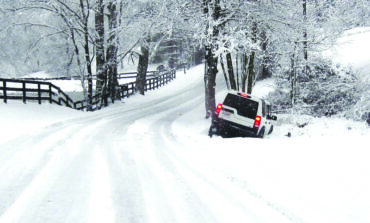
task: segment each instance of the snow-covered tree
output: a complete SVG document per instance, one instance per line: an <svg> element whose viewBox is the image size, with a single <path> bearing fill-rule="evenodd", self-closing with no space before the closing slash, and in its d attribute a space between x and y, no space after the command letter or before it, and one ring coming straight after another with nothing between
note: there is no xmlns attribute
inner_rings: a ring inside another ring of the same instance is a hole
<svg viewBox="0 0 370 223"><path fill-rule="evenodd" d="M305 95L313 95L309 91L321 91L311 86L317 74L317 67L322 67L321 52L331 45L342 31L356 27L370 25L369 0L320 1L316 0L283 0L279 1L265 0L128 0L59 0L37 1L16 0L12 1L0 1L0 16L2 20L0 27L0 55L2 72L15 73L44 70L65 70L65 73L79 72L86 93L86 97L90 103L94 92L91 75L97 74L96 94L107 92L114 101L117 82L117 67L120 61L129 56L135 55L141 58L138 67L139 72L137 85L139 93L143 91L149 61L163 62L170 60L179 64L202 59L198 53L203 51L206 64L205 80L206 90L206 108L207 116L212 115L214 108L214 88L218 65L221 65L228 87L248 92L253 94L253 86L257 79L272 76L276 77L282 85L289 86L289 103L291 107L299 106Z"/></svg>
<svg viewBox="0 0 370 223"><path fill-rule="evenodd" d="M2 56L1 60L3 64L0 69L3 73L7 73L12 76L20 76L28 73L40 71L47 71L62 76L69 75L73 66L71 62L72 54L71 52L73 48L67 36L60 34L64 32L60 26L58 20L54 14L49 11L42 11L32 8L26 8L24 1L0 1L0 6L2 9L0 13L1 18L0 49Z"/></svg>

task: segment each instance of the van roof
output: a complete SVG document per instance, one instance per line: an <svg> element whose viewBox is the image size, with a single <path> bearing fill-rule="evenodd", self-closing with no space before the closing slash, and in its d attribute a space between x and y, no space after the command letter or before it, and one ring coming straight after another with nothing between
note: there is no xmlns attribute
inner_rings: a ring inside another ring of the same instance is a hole
<svg viewBox="0 0 370 223"><path fill-rule="evenodd" d="M234 90L230 90L227 92L235 95L237 95L251 99L255 101L265 101L265 103L270 105L270 103L266 100L256 96L249 94L248 94L244 92Z"/></svg>

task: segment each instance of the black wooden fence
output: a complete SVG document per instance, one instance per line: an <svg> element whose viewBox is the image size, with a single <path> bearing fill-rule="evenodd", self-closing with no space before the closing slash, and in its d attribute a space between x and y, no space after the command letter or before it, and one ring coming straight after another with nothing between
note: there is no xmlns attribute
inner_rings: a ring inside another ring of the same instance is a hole
<svg viewBox="0 0 370 223"><path fill-rule="evenodd" d="M176 78L176 71L174 70L169 70L171 71L166 71L162 73L155 73L155 72L147 78L146 83L144 90L147 91L156 89L164 85L165 85L172 80ZM136 83L135 82L132 82L120 85L119 85L117 89L116 89L119 100L130 96L134 94L135 92ZM104 95L98 94L94 96L93 96L90 110L92 111L99 110L102 106L103 105L102 100L108 95ZM83 110L88 108L88 104L86 100L81 100L83 101L78 101L74 103L74 108L79 110ZM131 74L135 74L137 73L133 73Z"/></svg>
<svg viewBox="0 0 370 223"><path fill-rule="evenodd" d="M40 104L44 101L55 104L62 105L72 108L74 108L73 100L58 87L49 82L31 81L22 80L8 79L0 78L0 97L6 104L8 100L21 100L25 103L28 101L36 101Z"/></svg>
<svg viewBox="0 0 370 223"><path fill-rule="evenodd" d="M60 77L42 78L35 78L31 77L27 78L20 78L20 80L26 80L38 81L42 81L61 80L80 80L81 77L79 76L69 76L67 77L63 76L65 77ZM132 78L136 78L137 72L128 72L124 73L119 73L117 77L119 79L125 79ZM147 78L151 78L157 76L158 72L156 71L148 71L147 74ZM96 79L96 75L93 75L92 77L95 81Z"/></svg>
<svg viewBox="0 0 370 223"><path fill-rule="evenodd" d="M38 102L40 104L43 102L48 102L51 104L56 104L80 110L88 109L87 108L88 103L84 100L75 102L58 87L51 83L32 80L24 80L0 78L0 98L6 103L10 100L21 100L25 103L28 101ZM163 73L159 73L151 72L146 81L145 91L156 89L166 84L170 81L177 77L174 69ZM135 82L131 82L119 86L117 90L120 99L128 97L134 94L135 90ZM92 107L89 109L93 111L101 108L102 95L95 95L92 99ZM136 77L135 73L127 73L123 74L120 74L120 79L129 76Z"/></svg>

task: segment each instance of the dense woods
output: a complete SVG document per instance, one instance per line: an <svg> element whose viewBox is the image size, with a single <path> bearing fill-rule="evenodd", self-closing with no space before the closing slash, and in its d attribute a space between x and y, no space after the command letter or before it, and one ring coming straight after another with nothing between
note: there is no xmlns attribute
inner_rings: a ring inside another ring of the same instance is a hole
<svg viewBox="0 0 370 223"><path fill-rule="evenodd" d="M32 72L45 71L59 75L80 75L86 101L90 101L95 93L108 93L110 100L114 101L117 84L117 74L123 62L134 58L137 63L138 76L136 81L137 91L144 95L143 86L149 63L164 64L172 69L185 64L189 66L205 62L204 82L205 80L206 117L210 117L215 106L215 93L216 75L223 75L227 88L252 93L256 80L275 77L281 90L270 96L279 107L275 109L302 109L318 115L330 115L339 109L334 106L329 109L316 109L326 103L320 96L330 94L331 100L336 101L339 97L349 106L361 97L357 91L356 79L350 71L345 78L339 78L340 69L334 71L330 63L321 57L321 52L327 49L342 32L352 28L370 25L370 0L346 0L342 1L324 0L201 0L16 0L0 2L0 75L10 77L16 77ZM96 83L93 83L93 74L97 75ZM102 97L102 103L109 99Z"/></svg>

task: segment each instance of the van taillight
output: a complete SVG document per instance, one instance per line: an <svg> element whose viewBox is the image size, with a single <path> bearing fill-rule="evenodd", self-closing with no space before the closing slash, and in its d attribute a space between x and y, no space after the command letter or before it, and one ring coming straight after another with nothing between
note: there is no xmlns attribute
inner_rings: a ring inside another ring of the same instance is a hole
<svg viewBox="0 0 370 223"><path fill-rule="evenodd" d="M260 127L261 121L262 120L261 116L256 116L254 126L255 129L258 129Z"/></svg>
<svg viewBox="0 0 370 223"><path fill-rule="evenodd" d="M237 94L245 98L250 98L252 97L247 94L242 92L240 92Z"/></svg>
<svg viewBox="0 0 370 223"><path fill-rule="evenodd" d="M223 104L218 104L216 108L216 113L218 116L223 106L221 105Z"/></svg>

